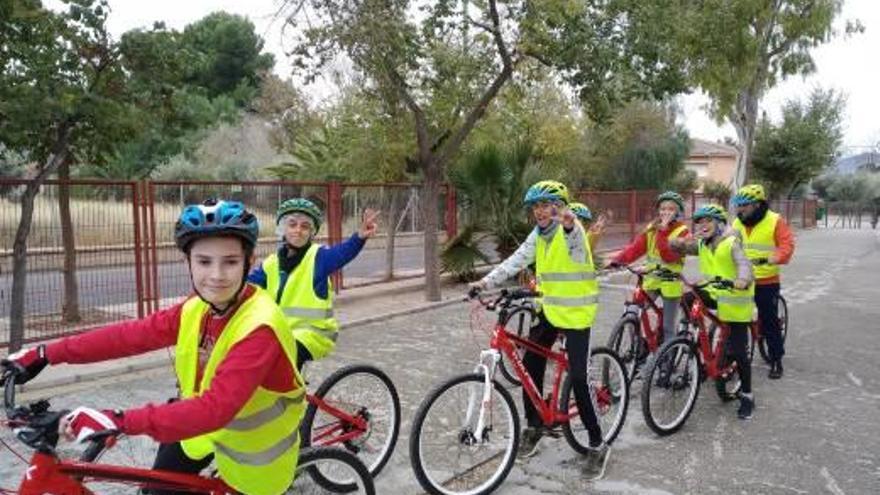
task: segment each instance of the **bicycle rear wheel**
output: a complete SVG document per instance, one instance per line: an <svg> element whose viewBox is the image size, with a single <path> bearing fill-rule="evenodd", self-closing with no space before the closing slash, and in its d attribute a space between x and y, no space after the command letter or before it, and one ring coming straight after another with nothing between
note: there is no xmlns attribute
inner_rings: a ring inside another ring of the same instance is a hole
<svg viewBox="0 0 880 495"><path fill-rule="evenodd" d="M647 350L646 345L640 333L640 322L636 315L628 313L623 316L616 324L610 335L607 343L607 347L614 351L620 357L627 372L627 376L630 381L634 378L638 368L641 365L647 354Z"/></svg>
<svg viewBox="0 0 880 495"><path fill-rule="evenodd" d="M314 395L331 407L337 409L346 415L367 421L366 431L360 431L351 421L313 403L309 403L301 427L303 446L329 446L340 447L356 455L367 467L372 476L377 476L392 455L398 437L401 417L399 397L393 382L384 372L373 366L363 364L343 367L325 379ZM309 474L325 486L333 486L342 491L349 483L344 479L327 475L316 467L308 470Z"/></svg>
<svg viewBox="0 0 880 495"><path fill-rule="evenodd" d="M629 401L629 383L624 364L620 358L610 349L598 347L591 350L588 376L594 409L596 413L604 442L611 444L619 433L626 419ZM589 453L589 436L579 414L574 414L567 423L563 423L562 428L565 439L574 450L582 454ZM560 400L560 408L572 412L577 411L570 375L565 380Z"/></svg>
<svg viewBox="0 0 880 495"><path fill-rule="evenodd" d="M700 372L701 368L698 357L694 350L694 345L689 339L680 337L672 340L661 347L656 356L650 358L643 376L643 385L641 393L642 412L647 425L657 434L663 436L676 432L682 427L692 411L698 395L700 386Z"/></svg>
<svg viewBox="0 0 880 495"><path fill-rule="evenodd" d="M777 309L777 315L779 324L781 339L783 344L786 342L789 318L788 313L787 302L784 297L780 294L778 298ZM768 346L766 339L761 333L758 344L760 355L766 363L771 364Z"/></svg>
<svg viewBox="0 0 880 495"><path fill-rule="evenodd" d="M468 374L453 378L432 390L421 404L414 417L409 446L411 461L416 477L423 489L433 495L447 495L460 494L477 495L490 493L502 483L512 468L519 442L519 421L516 408L509 392L496 381L492 381L488 401L483 401L486 384L482 375ZM476 429L482 411L485 423L484 430L478 439ZM488 404L489 409L484 411L483 404Z"/></svg>
<svg viewBox="0 0 880 495"><path fill-rule="evenodd" d="M520 337L524 338L528 337L530 330L538 321L538 317L534 309L530 306L522 306L515 309L509 314L507 319L504 323L506 330ZM518 377L513 371L513 365L509 362L506 354L502 352L499 367L504 378L514 386L522 386ZM516 351L521 359L525 352L523 348L517 346Z"/></svg>
<svg viewBox="0 0 880 495"><path fill-rule="evenodd" d="M317 447L303 449L300 453L296 476L292 485L286 493L301 495L314 495L334 493L352 493L360 495L372 495L376 494L373 479L367 468L355 454L341 448ZM303 472L317 471L323 473L333 473L334 478L351 480L350 487L342 491L330 486L326 486L318 482L311 476L302 476Z"/></svg>

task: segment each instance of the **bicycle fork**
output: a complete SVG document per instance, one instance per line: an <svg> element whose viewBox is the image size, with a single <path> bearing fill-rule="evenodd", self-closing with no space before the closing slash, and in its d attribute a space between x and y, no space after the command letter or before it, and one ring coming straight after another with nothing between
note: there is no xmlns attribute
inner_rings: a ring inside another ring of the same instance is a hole
<svg viewBox="0 0 880 495"><path fill-rule="evenodd" d="M481 350L479 362L475 369L475 373L482 374L483 380L482 395L474 386L469 394L467 412L465 420L465 425L470 425L476 412L479 394L479 406L476 426L473 432L475 444L486 440L486 433L491 430L490 418L487 417L491 398L494 374L500 359L500 354L496 349Z"/></svg>

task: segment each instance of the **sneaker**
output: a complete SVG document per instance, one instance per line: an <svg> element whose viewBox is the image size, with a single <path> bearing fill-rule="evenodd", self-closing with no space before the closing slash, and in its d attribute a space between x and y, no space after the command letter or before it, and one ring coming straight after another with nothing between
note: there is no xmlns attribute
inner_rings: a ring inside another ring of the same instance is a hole
<svg viewBox="0 0 880 495"><path fill-rule="evenodd" d="M768 379L780 379L783 375L783 367L780 358L771 364L771 368L768 375Z"/></svg>
<svg viewBox="0 0 880 495"><path fill-rule="evenodd" d="M601 479L604 475L610 452L608 444L603 442L602 444L590 450L586 457L585 463L582 468L582 472L589 481Z"/></svg>
<svg viewBox="0 0 880 495"><path fill-rule="evenodd" d="M522 432L519 446L517 454L517 457L522 458L527 458L536 455L538 444L543 435L542 428L538 427L527 427Z"/></svg>
<svg viewBox="0 0 880 495"><path fill-rule="evenodd" d="M737 412L738 418L743 420L747 420L753 418L753 412L755 403L753 398L744 395L740 397L740 405Z"/></svg>

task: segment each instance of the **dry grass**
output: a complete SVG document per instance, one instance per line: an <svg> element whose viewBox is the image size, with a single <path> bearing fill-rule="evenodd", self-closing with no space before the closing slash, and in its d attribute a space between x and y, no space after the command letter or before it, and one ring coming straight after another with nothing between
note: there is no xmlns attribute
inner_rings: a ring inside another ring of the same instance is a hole
<svg viewBox="0 0 880 495"><path fill-rule="evenodd" d="M134 221L134 209L131 201L72 199L71 204L71 213L77 247L89 247L133 244L135 235ZM61 231L57 198L38 196L35 201L34 215L28 242L29 249L61 247ZM0 198L0 250L11 250L20 219L21 207L20 203L4 198ZM156 224L157 242L172 242L173 226L181 210L181 206L165 203L156 203L153 208ZM274 221L273 212L261 212L256 212L261 224L261 236L274 236Z"/></svg>

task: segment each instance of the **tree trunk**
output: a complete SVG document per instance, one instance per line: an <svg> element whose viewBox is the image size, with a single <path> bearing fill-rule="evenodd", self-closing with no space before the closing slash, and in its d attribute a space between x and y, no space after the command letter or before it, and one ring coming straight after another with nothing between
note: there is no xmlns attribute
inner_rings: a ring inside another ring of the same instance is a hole
<svg viewBox="0 0 880 495"><path fill-rule="evenodd" d="M13 246L13 272L11 294L10 326L9 349L11 353L21 349L24 339L24 322L27 267L27 241L32 224L35 198L44 180L59 167L66 157L71 125L66 122L60 125L52 151L47 161L32 180L27 184L21 205L21 215Z"/></svg>
<svg viewBox="0 0 880 495"><path fill-rule="evenodd" d="M385 217L388 225L386 241L385 266L385 271L384 280L392 280L394 273L394 262L395 254L396 234L398 227L398 218L400 207L400 199L396 188L388 188L389 196L385 203Z"/></svg>
<svg viewBox="0 0 880 495"><path fill-rule="evenodd" d="M761 96L756 90L748 89L739 93L734 110L734 114L729 116L729 120L737 132L738 141L740 146L736 170L731 187L735 192L749 180L755 129L757 120L758 104Z"/></svg>
<svg viewBox="0 0 880 495"><path fill-rule="evenodd" d="M420 206L422 213L425 239L424 244L424 255L426 290L425 296L427 301L437 301L441 299L437 232L439 228L439 205L442 168L432 156L430 162L421 164L424 175L424 188Z"/></svg>
<svg viewBox="0 0 880 495"><path fill-rule="evenodd" d="M64 256L63 265L63 276L64 292L62 308L62 321L67 324L80 322L81 318L78 301L78 288L76 270L76 248L70 206L70 187L67 182L70 178L70 159L62 161L57 175L62 182L59 189L59 212Z"/></svg>

